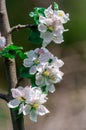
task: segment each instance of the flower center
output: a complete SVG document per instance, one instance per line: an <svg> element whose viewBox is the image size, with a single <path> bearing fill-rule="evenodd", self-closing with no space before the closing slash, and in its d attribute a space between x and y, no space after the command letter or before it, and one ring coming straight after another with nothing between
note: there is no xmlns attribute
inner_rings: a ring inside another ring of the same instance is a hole
<svg viewBox="0 0 86 130"><path fill-rule="evenodd" d="M49 27L48 25L48 30L51 31L55 30L54 29L54 28L51 24Z"/></svg>
<svg viewBox="0 0 86 130"><path fill-rule="evenodd" d="M39 105L36 103L35 103L31 106L33 106L33 108L37 109Z"/></svg>
<svg viewBox="0 0 86 130"><path fill-rule="evenodd" d="M64 13L60 12L59 11L58 16L62 17L64 15L62 14Z"/></svg>
<svg viewBox="0 0 86 130"><path fill-rule="evenodd" d="M55 80L55 75L51 72L53 71L47 70L46 69L43 73L43 76L47 77L52 80Z"/></svg>
<svg viewBox="0 0 86 130"><path fill-rule="evenodd" d="M45 70L43 73L44 76L48 77L50 75L50 71L49 70Z"/></svg>
<svg viewBox="0 0 86 130"><path fill-rule="evenodd" d="M38 64L39 63L39 59L37 57L34 61L35 64Z"/></svg>
<svg viewBox="0 0 86 130"><path fill-rule="evenodd" d="M23 97L19 97L18 100L21 101L25 101L25 98Z"/></svg>
<svg viewBox="0 0 86 130"><path fill-rule="evenodd" d="M55 79L55 75L51 75L49 78L54 81Z"/></svg>

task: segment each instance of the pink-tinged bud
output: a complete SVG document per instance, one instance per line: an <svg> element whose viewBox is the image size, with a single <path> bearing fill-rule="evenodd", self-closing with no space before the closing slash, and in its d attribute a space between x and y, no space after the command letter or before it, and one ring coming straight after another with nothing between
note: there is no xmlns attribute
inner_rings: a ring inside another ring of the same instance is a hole
<svg viewBox="0 0 86 130"><path fill-rule="evenodd" d="M39 56L41 54L44 54L44 50L43 49L39 49L38 52Z"/></svg>

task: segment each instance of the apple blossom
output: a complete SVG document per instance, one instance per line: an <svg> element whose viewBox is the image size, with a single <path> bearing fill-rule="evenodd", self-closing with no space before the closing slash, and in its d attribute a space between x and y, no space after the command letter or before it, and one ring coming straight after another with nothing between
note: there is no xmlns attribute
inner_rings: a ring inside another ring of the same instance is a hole
<svg viewBox="0 0 86 130"><path fill-rule="evenodd" d="M29 67L29 70L28 75L31 74L35 74L34 81L34 85L35 83L38 87L42 88L44 85L46 88L45 92L46 91L47 93L48 91L52 93L56 90L55 89L54 84L55 84L61 81L62 79L63 73L58 69L64 65L64 62L56 57L45 48L43 46L42 48L38 48L34 50L32 50L28 53L27 57L29 58L24 59L24 64L23 62L24 67ZM38 62L35 62L36 61Z"/></svg>
<svg viewBox="0 0 86 130"><path fill-rule="evenodd" d="M43 104L47 101L48 97L47 99L47 94L43 94L41 90L41 88L36 87L32 88L30 85L30 87L26 86L24 89L23 87L13 88L11 89L12 95L14 99L13 99L8 103L8 107L12 108L16 108L19 107L18 115L19 114L23 113L23 115L25 115L29 114L30 115L30 119L35 122L37 122L37 116L40 115L42 116L50 112L48 110Z"/></svg>
<svg viewBox="0 0 86 130"><path fill-rule="evenodd" d="M27 57L28 58L24 59L24 61L23 65L26 67L30 67L30 71L29 69L30 74L35 74L36 72L36 66L39 62L38 55L34 52L36 51L30 50L27 55Z"/></svg>
<svg viewBox="0 0 86 130"><path fill-rule="evenodd" d="M63 24L67 22L69 20L69 16L68 12L66 15L64 11L60 10L53 10L51 4L46 10L45 8L44 14L45 16L40 15L39 18L39 22L38 29L40 32L40 36L43 40L43 42L42 46L46 47L51 41L53 41L58 44L62 43L64 41L63 38L63 32L66 31L68 31L64 29Z"/></svg>
<svg viewBox="0 0 86 130"><path fill-rule="evenodd" d="M27 55L27 58L25 58L23 63L24 67L27 67L25 68L29 67L30 68L28 73L33 74L35 74L37 70L37 69L41 63L42 64L43 64L49 61L49 59L53 58L54 57L47 49L42 47L43 48L38 48L34 50L30 50Z"/></svg>
<svg viewBox="0 0 86 130"><path fill-rule="evenodd" d="M23 105L25 101L25 89L23 87L19 86L18 88L13 88L11 89L12 95L14 99L9 102L8 105L10 108L15 108L19 106L21 103ZM21 107L20 108L21 110Z"/></svg>
<svg viewBox="0 0 86 130"><path fill-rule="evenodd" d="M54 84L57 83L58 83L62 80L63 72L60 71L59 68L61 65L57 63L56 65L56 63L54 64L51 63L51 65L47 64L45 64L41 66L40 67L38 70L38 72L36 74L36 85L40 87L46 86L46 92L48 92L48 91L52 93L56 90L55 89ZM57 66L60 65L59 67Z"/></svg>
<svg viewBox="0 0 86 130"><path fill-rule="evenodd" d="M50 112L48 110L43 104L46 102L47 98L46 96L48 95L42 93L41 88L37 87L32 87L34 88L30 88L29 92L25 95L27 95L26 99L26 103L29 104L30 104L31 109L29 109L31 110L26 112L30 114L30 118L31 120L36 122L37 120L37 115L41 115L42 116Z"/></svg>

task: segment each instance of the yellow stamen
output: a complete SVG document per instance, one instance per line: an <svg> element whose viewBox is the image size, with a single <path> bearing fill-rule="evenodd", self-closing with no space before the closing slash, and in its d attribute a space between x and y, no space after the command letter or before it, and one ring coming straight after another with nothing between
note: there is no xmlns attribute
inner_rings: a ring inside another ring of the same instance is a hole
<svg viewBox="0 0 86 130"><path fill-rule="evenodd" d="M34 61L35 64L38 64L39 63L39 59L37 57Z"/></svg>
<svg viewBox="0 0 86 130"><path fill-rule="evenodd" d="M23 97L19 97L18 100L20 101L24 101L26 99Z"/></svg>
<svg viewBox="0 0 86 130"><path fill-rule="evenodd" d="M34 103L33 106L33 108L37 109L39 105L36 103Z"/></svg>
<svg viewBox="0 0 86 130"><path fill-rule="evenodd" d="M60 12L59 11L58 16L62 16L61 17L64 15L62 14L64 13Z"/></svg>
<svg viewBox="0 0 86 130"><path fill-rule="evenodd" d="M53 75L51 75L50 78L51 80L55 80L55 76Z"/></svg>
<svg viewBox="0 0 86 130"><path fill-rule="evenodd" d="M43 75L48 77L50 74L49 70L45 70L43 73Z"/></svg>
<svg viewBox="0 0 86 130"><path fill-rule="evenodd" d="M52 25L47 28L51 31L55 30L54 29L54 27Z"/></svg>

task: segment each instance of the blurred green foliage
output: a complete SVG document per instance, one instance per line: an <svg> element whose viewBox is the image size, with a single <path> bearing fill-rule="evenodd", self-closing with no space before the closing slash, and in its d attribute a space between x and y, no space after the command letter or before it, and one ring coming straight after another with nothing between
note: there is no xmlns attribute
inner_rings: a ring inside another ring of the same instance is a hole
<svg viewBox="0 0 86 130"><path fill-rule="evenodd" d="M69 44L74 43L78 41L85 41L86 39L86 0L62 0L60 4L61 4L65 11L66 13L67 11L70 15L70 21L71 22L67 23L67 27L69 28L69 32L68 32L64 34L65 38L65 44Z"/></svg>

